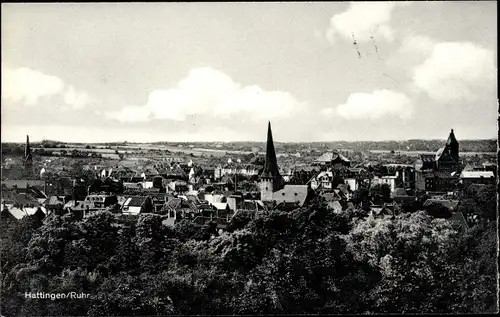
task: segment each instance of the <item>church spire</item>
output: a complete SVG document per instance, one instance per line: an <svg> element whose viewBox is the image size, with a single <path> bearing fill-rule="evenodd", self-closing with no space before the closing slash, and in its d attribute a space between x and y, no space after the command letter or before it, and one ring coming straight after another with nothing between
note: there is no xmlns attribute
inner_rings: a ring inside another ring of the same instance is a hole
<svg viewBox="0 0 500 317"><path fill-rule="evenodd" d="M448 138L446 145L451 146L453 144L458 144L458 142L454 134L454 130L452 128Z"/></svg>
<svg viewBox="0 0 500 317"><path fill-rule="evenodd" d="M27 134L26 139L25 149L24 158L23 157L24 161L25 172L27 177L31 177L33 172L33 162L31 150L29 141L29 137Z"/></svg>
<svg viewBox="0 0 500 317"><path fill-rule="evenodd" d="M264 169L260 177L267 178L278 178L280 177L275 150L273 140L271 126L270 121L268 124L267 142L266 149L266 156Z"/></svg>
<svg viewBox="0 0 500 317"><path fill-rule="evenodd" d="M459 161L459 144L454 134L454 130L452 128L446 143L446 147L450 153L452 158L458 163Z"/></svg>
<svg viewBox="0 0 500 317"><path fill-rule="evenodd" d="M29 140L29 135L26 136L25 152L24 157L25 155L25 159L29 157L31 157L31 152Z"/></svg>

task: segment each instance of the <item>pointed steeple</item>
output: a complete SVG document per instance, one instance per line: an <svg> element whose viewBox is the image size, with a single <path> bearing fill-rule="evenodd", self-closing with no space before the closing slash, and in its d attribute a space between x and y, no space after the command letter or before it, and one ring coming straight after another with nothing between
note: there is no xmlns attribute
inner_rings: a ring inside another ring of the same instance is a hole
<svg viewBox="0 0 500 317"><path fill-rule="evenodd" d="M454 130L452 128L451 131L447 140L446 144L446 148L450 153L452 158L458 163L459 161L459 144L454 134Z"/></svg>
<svg viewBox="0 0 500 317"><path fill-rule="evenodd" d="M27 177L31 177L33 173L33 163L31 150L29 142L29 137L27 134L26 140L24 157L23 159L24 163L25 171Z"/></svg>
<svg viewBox="0 0 500 317"><path fill-rule="evenodd" d="M26 138L25 150L25 154L24 155L25 159L31 156L31 152L29 140L29 135L27 135Z"/></svg>
<svg viewBox="0 0 500 317"><path fill-rule="evenodd" d="M261 179L272 180L273 186L273 190L275 191L280 189L284 183L283 179L279 172L272 134L271 125L269 121L268 126L267 140L266 151L266 158L264 168L262 174L260 175Z"/></svg>
<svg viewBox="0 0 500 317"><path fill-rule="evenodd" d="M280 176L278 167L277 162L275 150L273 140L271 126L270 121L268 124L267 140L266 151L266 157L265 162L264 169L260 177L270 178L274 178Z"/></svg>
<svg viewBox="0 0 500 317"><path fill-rule="evenodd" d="M447 140L446 146L447 145L449 146L453 144L458 144L458 142L454 134L454 130L452 128L451 131Z"/></svg>

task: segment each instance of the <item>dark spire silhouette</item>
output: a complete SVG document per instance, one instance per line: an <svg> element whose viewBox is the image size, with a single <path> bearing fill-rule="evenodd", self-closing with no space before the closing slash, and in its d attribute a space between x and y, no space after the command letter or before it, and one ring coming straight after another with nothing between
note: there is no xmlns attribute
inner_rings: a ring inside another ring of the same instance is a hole
<svg viewBox="0 0 500 317"><path fill-rule="evenodd" d="M267 142L266 149L266 156L264 168L260 178L273 179L275 190L281 186L283 182L282 176L280 175L273 141L271 126L270 121L268 124Z"/></svg>
<svg viewBox="0 0 500 317"><path fill-rule="evenodd" d="M446 145L450 146L450 145L454 144L458 144L458 142L454 134L454 130L452 128L448 138Z"/></svg>
<svg viewBox="0 0 500 317"><path fill-rule="evenodd" d="M454 134L454 130L452 128L446 143L446 147L449 152L450 153L452 158L457 162L459 162L459 144Z"/></svg>
<svg viewBox="0 0 500 317"><path fill-rule="evenodd" d="M26 137L25 152L24 156L26 160L29 157L31 157L31 152L29 140L29 136L27 135Z"/></svg>
<svg viewBox="0 0 500 317"><path fill-rule="evenodd" d="M25 172L27 177L31 177L33 173L33 163L31 150L29 142L29 137L27 134L26 140L24 158L23 157L24 162Z"/></svg>

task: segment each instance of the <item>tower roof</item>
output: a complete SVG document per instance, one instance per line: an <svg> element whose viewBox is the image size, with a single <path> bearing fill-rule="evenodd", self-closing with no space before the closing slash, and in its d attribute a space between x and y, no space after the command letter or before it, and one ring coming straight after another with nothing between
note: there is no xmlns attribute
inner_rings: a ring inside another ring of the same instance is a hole
<svg viewBox="0 0 500 317"><path fill-rule="evenodd" d="M26 159L31 158L31 152L29 140L29 136L27 134L26 139L25 149L24 158Z"/></svg>
<svg viewBox="0 0 500 317"><path fill-rule="evenodd" d="M266 149L266 156L264 168L261 177L278 179L281 178L279 171L273 140L271 126L270 121L268 124L267 142Z"/></svg>
<svg viewBox="0 0 500 317"><path fill-rule="evenodd" d="M454 134L454 130L452 128L448 138L446 145L457 144L458 144L458 142Z"/></svg>

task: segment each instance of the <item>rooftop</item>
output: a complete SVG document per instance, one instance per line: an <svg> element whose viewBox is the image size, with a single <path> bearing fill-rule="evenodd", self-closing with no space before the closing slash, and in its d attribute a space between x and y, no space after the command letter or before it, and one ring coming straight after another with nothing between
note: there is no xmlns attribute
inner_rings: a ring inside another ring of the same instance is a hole
<svg viewBox="0 0 500 317"><path fill-rule="evenodd" d="M462 171L462 173L460 175L461 178L494 178L494 173L491 171Z"/></svg>

